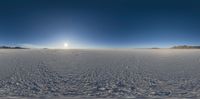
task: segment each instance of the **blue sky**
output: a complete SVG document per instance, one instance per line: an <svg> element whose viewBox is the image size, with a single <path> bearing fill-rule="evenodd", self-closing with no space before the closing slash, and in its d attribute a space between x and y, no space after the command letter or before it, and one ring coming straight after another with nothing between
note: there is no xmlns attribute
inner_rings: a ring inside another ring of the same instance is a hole
<svg viewBox="0 0 200 99"><path fill-rule="evenodd" d="M24 45L32 47L49 47L53 48L62 47L65 42L67 42L71 48L135 48L158 47L170 47L176 45L200 45L200 15L199 11L200 11L199 1L179 0L108 0L40 0L1 0L0 3L1 8L0 11L0 45Z"/></svg>

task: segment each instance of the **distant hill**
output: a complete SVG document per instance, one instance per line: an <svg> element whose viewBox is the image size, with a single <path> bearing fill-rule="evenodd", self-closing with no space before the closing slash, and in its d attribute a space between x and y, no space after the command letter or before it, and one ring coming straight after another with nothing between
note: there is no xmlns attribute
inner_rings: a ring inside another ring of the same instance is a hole
<svg viewBox="0 0 200 99"><path fill-rule="evenodd" d="M161 49L157 47L152 47L154 48L150 48L153 49Z"/></svg>
<svg viewBox="0 0 200 99"><path fill-rule="evenodd" d="M190 46L186 45L183 45L179 46L175 46L171 48L173 49L200 49L200 46Z"/></svg>
<svg viewBox="0 0 200 99"><path fill-rule="evenodd" d="M19 46L15 47L5 46L0 46L0 49L27 49L29 48L17 47Z"/></svg>

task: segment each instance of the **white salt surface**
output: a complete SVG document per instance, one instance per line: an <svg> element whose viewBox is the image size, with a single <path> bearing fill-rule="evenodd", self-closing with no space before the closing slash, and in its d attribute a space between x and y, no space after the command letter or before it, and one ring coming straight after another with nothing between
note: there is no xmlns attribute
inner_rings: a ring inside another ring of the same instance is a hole
<svg viewBox="0 0 200 99"><path fill-rule="evenodd" d="M200 97L200 50L155 49L144 49L104 50L72 50L74 49L66 50L33 50L27 49L13 50L8 50L0 49L0 99L14 99L18 98L27 99L47 99L52 98L59 99L79 99L108 98L106 99L115 98L121 99L128 98L136 98L140 99L145 98L164 98L169 99L192 98L196 98Z"/></svg>

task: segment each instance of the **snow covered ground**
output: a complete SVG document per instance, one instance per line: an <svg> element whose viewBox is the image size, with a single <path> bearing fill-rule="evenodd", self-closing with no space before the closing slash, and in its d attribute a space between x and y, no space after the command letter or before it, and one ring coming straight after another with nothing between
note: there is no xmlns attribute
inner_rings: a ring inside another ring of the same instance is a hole
<svg viewBox="0 0 200 99"><path fill-rule="evenodd" d="M50 99L48 98L72 99L68 97L74 97L74 99L78 99L107 98L107 99L114 98L124 99L125 98L166 98L166 99L170 98L174 99L179 98L196 98L200 97L200 50L190 50L168 49L142 49L106 50L102 49L96 50L75 50L71 49L67 50L49 50L45 49L41 50L21 49L0 49L0 98L5 99L24 97L24 99L31 98L38 98L42 99L45 98Z"/></svg>

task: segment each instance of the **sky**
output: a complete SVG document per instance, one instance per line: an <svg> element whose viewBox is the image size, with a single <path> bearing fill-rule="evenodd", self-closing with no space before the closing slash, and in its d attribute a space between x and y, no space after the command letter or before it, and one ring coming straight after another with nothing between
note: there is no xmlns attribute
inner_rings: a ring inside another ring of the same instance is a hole
<svg viewBox="0 0 200 99"><path fill-rule="evenodd" d="M69 48L140 48L159 47L164 48L176 45L200 45L200 0L0 0L0 45L18 46L22 46L39 48L43 47L54 48L60 48L64 47L64 43L68 43Z"/></svg>

